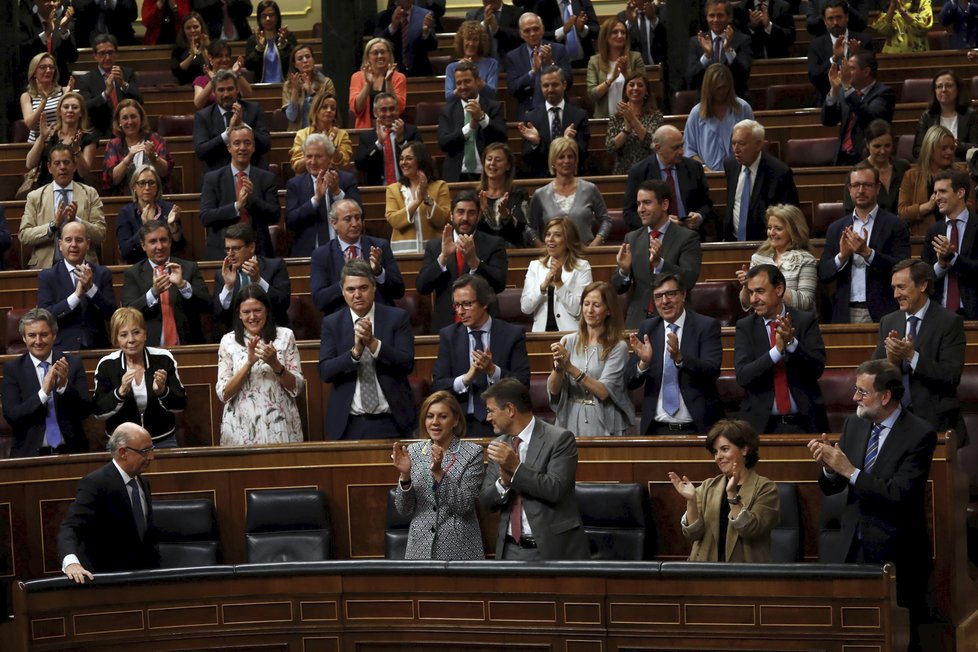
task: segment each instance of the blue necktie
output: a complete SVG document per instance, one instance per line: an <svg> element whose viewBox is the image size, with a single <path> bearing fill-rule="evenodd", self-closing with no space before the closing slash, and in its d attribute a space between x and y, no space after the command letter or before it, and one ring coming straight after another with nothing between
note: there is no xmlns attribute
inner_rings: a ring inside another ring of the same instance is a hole
<svg viewBox="0 0 978 652"><path fill-rule="evenodd" d="M911 389L910 374L911 370L909 361L903 361L902 365L904 393L901 403L905 408L911 405ZM907 334L914 343L916 342L917 330L917 323L921 320L915 315L910 315L907 319L908 323Z"/></svg>
<svg viewBox="0 0 978 652"><path fill-rule="evenodd" d="M751 190L751 172L749 167L744 167L744 179L741 193L739 211L739 220L737 234L737 240L742 241L747 241L747 229L748 213Z"/></svg>
<svg viewBox="0 0 978 652"><path fill-rule="evenodd" d="M871 472L878 456L879 446L879 436L883 429L882 424L874 424L868 443L863 469L864 472Z"/></svg>
<svg viewBox="0 0 978 652"><path fill-rule="evenodd" d="M262 83L280 83L283 81L282 76L282 69L279 54L275 43L269 43L266 48L263 59L263 70Z"/></svg>
<svg viewBox="0 0 978 652"><path fill-rule="evenodd" d="M45 431L45 442L50 448L55 448L61 445L63 441L55 410L55 390L49 397L46 408ZM41 368L44 376L46 377L50 368L50 363L43 361L39 365Z"/></svg>
<svg viewBox="0 0 978 652"><path fill-rule="evenodd" d="M679 409L680 405L678 380L678 368L667 351L668 341L668 333L666 336L666 346L664 347L662 400L663 408L668 415L674 416ZM671 333L676 333L679 328L675 323L666 325Z"/></svg>
<svg viewBox="0 0 978 652"><path fill-rule="evenodd" d="M566 48L568 55L571 60L576 59L580 56L580 51L576 29L576 25L572 25L571 29L566 34ZM563 5L563 11L562 15L564 24L572 15L571 4L569 0L564 0Z"/></svg>
<svg viewBox="0 0 978 652"><path fill-rule="evenodd" d="M136 478L132 478L128 484L131 490L131 501L134 520L139 538L143 539L146 529L146 521L142 506L142 503Z"/></svg>

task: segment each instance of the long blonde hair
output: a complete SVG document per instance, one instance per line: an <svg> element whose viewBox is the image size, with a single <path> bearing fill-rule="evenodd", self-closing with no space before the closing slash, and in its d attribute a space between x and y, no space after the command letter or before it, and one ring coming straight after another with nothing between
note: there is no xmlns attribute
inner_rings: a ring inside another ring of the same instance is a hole
<svg viewBox="0 0 978 652"><path fill-rule="evenodd" d="M765 214L766 223L773 218L780 220L784 225L792 243L791 249L810 251L808 226L803 213L798 207L787 204L778 204L768 207ZM774 248L767 239L758 248L758 253L766 256L773 257L775 253Z"/></svg>
<svg viewBox="0 0 978 652"><path fill-rule="evenodd" d="M85 100L78 91L71 91L64 94L59 101L52 132L56 138L63 126L63 121L61 113L61 106L66 99L73 98L79 102L80 106L79 131L86 133L90 133L91 129Z"/></svg>
<svg viewBox="0 0 978 652"><path fill-rule="evenodd" d="M930 162L935 152L940 146L941 141L945 138L956 139L955 135L943 125L934 125L928 129L923 138L918 159L918 164L920 171L915 188L916 196L923 197L928 195L928 189L932 187L933 179Z"/></svg>
<svg viewBox="0 0 978 652"><path fill-rule="evenodd" d="M728 89L728 96L725 104L729 110L740 116L741 108L736 95L733 76L729 68L725 65L713 63L707 67L701 84L699 109L700 117L705 120L713 116L718 106L714 104L712 89L721 83L726 82Z"/></svg>

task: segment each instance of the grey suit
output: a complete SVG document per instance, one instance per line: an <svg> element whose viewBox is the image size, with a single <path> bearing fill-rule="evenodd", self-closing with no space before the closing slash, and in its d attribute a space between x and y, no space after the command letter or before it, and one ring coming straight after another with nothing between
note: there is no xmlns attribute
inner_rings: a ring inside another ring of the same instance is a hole
<svg viewBox="0 0 978 652"><path fill-rule="evenodd" d="M960 414L957 393L964 363L966 340L961 316L950 312L935 301L930 301L923 319L918 325L917 336L914 340L914 347L919 353L917 365L910 373L911 411L937 430L955 429L959 446L966 445L968 437L964 421ZM878 359L886 357L884 342L890 331L896 331L903 338L907 328L905 312L899 310L886 315L881 319L877 346L873 357Z"/></svg>
<svg viewBox="0 0 978 652"><path fill-rule="evenodd" d="M496 546L497 557L501 557L509 525L513 499L517 493L521 496L524 511L537 544L541 560L585 560L590 558L588 541L584 531L575 497L575 481L578 456L574 434L567 430L561 430L536 418L528 447L526 461L519 466L505 495L501 497L495 485L500 476L500 467L490 460L482 487L480 503L485 511L501 511ZM514 436L504 435L494 440L511 446Z"/></svg>
<svg viewBox="0 0 978 652"><path fill-rule="evenodd" d="M395 506L401 516L412 516L404 559L468 560L485 558L480 528L475 507L484 475L483 448L468 441L458 441L446 450L442 463L445 475L434 489L430 468L430 443L426 440L408 445L408 453L412 462L411 475L412 487L408 490L395 490Z"/></svg>
<svg viewBox="0 0 978 652"><path fill-rule="evenodd" d="M632 264L629 277L625 279L616 267L612 277L612 283L619 294L624 294L634 285L635 289L628 307L626 318L626 327L630 329L638 327L643 320L649 317L648 309L652 295L652 269L649 263L649 227L642 226L626 235L625 243L629 245L632 255ZM671 273L679 276L687 290L692 289L698 278L702 256L698 233L670 222L662 236L660 255L663 261L661 273Z"/></svg>

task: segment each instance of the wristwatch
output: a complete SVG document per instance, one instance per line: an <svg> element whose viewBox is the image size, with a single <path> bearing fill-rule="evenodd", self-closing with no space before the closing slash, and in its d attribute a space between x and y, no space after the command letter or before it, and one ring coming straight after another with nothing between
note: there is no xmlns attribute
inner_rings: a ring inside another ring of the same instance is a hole
<svg viewBox="0 0 978 652"><path fill-rule="evenodd" d="M733 498L727 497L727 503L730 505L740 505L742 502L741 496L738 494Z"/></svg>

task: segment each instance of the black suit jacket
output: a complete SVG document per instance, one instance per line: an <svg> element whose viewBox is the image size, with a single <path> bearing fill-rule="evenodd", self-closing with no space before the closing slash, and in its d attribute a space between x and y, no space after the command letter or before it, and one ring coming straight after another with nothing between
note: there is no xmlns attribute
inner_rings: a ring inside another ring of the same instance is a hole
<svg viewBox="0 0 978 652"><path fill-rule="evenodd" d="M114 9L106 11L104 18L104 29L98 29L98 20L101 9L99 0L73 0L72 4L75 9L75 34L78 47L85 48L92 47L91 43L95 36L101 33L111 34L116 38L120 46L132 45L136 43L133 26L137 19L137 11L136 0L117 0L116 4Z"/></svg>
<svg viewBox="0 0 978 652"><path fill-rule="evenodd" d="M866 299L871 317L876 323L887 313L898 308L890 284L893 265L911 256L910 237L906 222L890 212L879 209L874 219L872 231L868 245L875 253L871 262L866 269ZM820 282L825 283L836 282L835 290L832 295L832 323L848 323L853 255L841 270L836 269L835 258L839 252L839 245L844 228L853 224L851 213L835 221L828 227L823 253L818 265L817 271Z"/></svg>
<svg viewBox="0 0 978 652"><path fill-rule="evenodd" d="M159 567L159 554L157 548L157 534L152 523L152 505L150 483L141 476L138 481L145 496L147 507L145 515L147 528L143 539L139 539L133 515L130 493L114 463L110 462L79 480L76 497L58 531L58 555L62 559L69 554L76 554L86 569L96 573L119 572Z"/></svg>
<svg viewBox="0 0 978 652"><path fill-rule="evenodd" d="M600 27L595 10L590 0L571 0L571 12L577 17L582 11L586 14L588 31L586 36L577 35L583 53L581 57L576 60L576 67L585 67L590 57L595 54L595 46ZM562 0L537 0L534 11L542 20L544 27L544 39L556 42L556 30L564 25ZM565 40L560 43L566 47L566 34Z"/></svg>
<svg viewBox="0 0 978 652"><path fill-rule="evenodd" d="M459 393L454 390L454 379L465 374L471 365L469 346L470 337L466 326L460 322L443 327L439 332L439 348L432 375L432 391L444 390L453 393L462 407L463 412L467 412L469 398L473 398L473 408L485 410L485 402L480 393L489 386L484 374L478 374L467 391ZM493 317L487 349L491 351L493 362L500 368L500 378L513 377L529 387L530 379L530 365L526 347L525 332L522 328Z"/></svg>
<svg viewBox="0 0 978 652"><path fill-rule="evenodd" d="M227 128L222 112L216 103L196 112L194 118L193 133L194 153L202 163L202 178L209 172L229 164L231 159L227 144L222 137ZM255 143L255 152L252 158L252 165L267 169L267 161L265 155L271 148L271 135L260 104L244 100L238 100L243 109L243 122L252 127Z"/></svg>
<svg viewBox="0 0 978 652"><path fill-rule="evenodd" d="M892 122L895 110L896 96L893 89L878 81L864 94L856 92L851 93L842 100L831 106L827 103L822 106L822 124L826 126L840 125L837 160L842 152L842 145L848 123L851 115L855 115L856 119L852 131L853 151L861 157L865 149L864 131L874 119L882 119L888 122Z"/></svg>
<svg viewBox="0 0 978 652"><path fill-rule="evenodd" d="M91 299L84 293L73 310L69 307L67 298L75 291L76 285L65 264L61 262L41 271L38 276L38 306L48 310L58 319L58 332L54 343L59 349L70 350L111 347L106 330L106 323L111 317L117 307L112 282L112 273L107 267L92 263L93 283L97 290Z"/></svg>
<svg viewBox="0 0 978 652"><path fill-rule="evenodd" d="M651 31L650 53L651 59L646 58L641 42L642 38L638 21L629 24L625 10L616 14L619 20L629 25L629 32L631 49L642 54L644 62L648 65L664 63L668 55L668 46L666 28L666 16L667 8L665 4L660 4L656 11L658 21L656 25ZM667 74L664 67L663 75Z"/></svg>
<svg viewBox="0 0 978 652"><path fill-rule="evenodd" d="M460 275L455 256L449 256L444 272L437 261L441 253L441 237L430 239L425 245L424 260L416 281L418 294L427 295L435 291L435 303L431 326L433 333L454 322L455 312L452 303L451 285ZM480 231L475 234L476 252L481 262L475 272L487 281L494 292L500 292L505 288L508 263L505 241L501 238ZM494 301L490 308L490 313L494 318L499 314ZM466 263L461 273L467 273L470 269Z"/></svg>
<svg viewBox="0 0 978 652"><path fill-rule="evenodd" d="M676 174L679 184L678 190L682 197L686 214L697 212L704 218L704 228L707 222L715 222L716 218L703 165L692 158L683 157L676 166ZM662 173L656 154L654 153L634 165L629 170L624 197L623 216L626 226L633 230L642 226L637 210L637 191L642 182L649 179L662 179Z"/></svg>
<svg viewBox="0 0 978 652"><path fill-rule="evenodd" d="M501 61L505 54L522 43L519 33L518 20L523 10L504 2L496 14L498 29L492 37L492 55ZM466 20L476 20L482 22L485 14L484 8L478 7L467 11Z"/></svg>
<svg viewBox="0 0 978 652"><path fill-rule="evenodd" d="M390 407L391 415L402 436L408 436L414 429L417 411L408 379L414 368L414 342L408 313L398 307L375 304L374 336L382 342L376 362L376 374L382 391ZM323 318L318 369L321 380L333 384L326 416L326 439L340 439L346 428L357 383L357 363L352 357L351 352L354 342L354 327L350 310L339 310Z"/></svg>
<svg viewBox="0 0 978 652"><path fill-rule="evenodd" d="M735 31L732 40L732 48L736 54L733 62L727 63L726 58L721 57L721 61L729 67L734 79L735 90L738 96L750 103L750 95L747 82L749 77L753 59L751 39L747 36ZM701 87L705 69L700 60L703 54L703 50L696 35L689 38L687 61L686 80L688 88L695 90L698 94ZM707 36L712 34L707 30Z"/></svg>
<svg viewBox="0 0 978 652"><path fill-rule="evenodd" d="M505 54L504 65L507 75L507 91L509 95L517 99L517 108L516 121L523 121L526 113L532 108L545 105L539 82L539 75L531 73L532 64L528 48L524 42ZM562 70L569 88L573 81L573 76L570 62L564 46L558 43L542 41L540 45L547 44L551 45L552 63Z"/></svg>
<svg viewBox="0 0 978 652"><path fill-rule="evenodd" d="M868 472L862 470L872 427L872 422L852 416L846 418L838 445L853 465L861 471L852 485L841 474L828 477L820 469L818 480L822 492L828 496L847 490L846 502L841 521L841 536L826 550L820 550L820 561L839 563L856 560L846 558L857 536L861 538L860 545L865 563L881 565L893 561L897 568L897 588L899 603L905 605L924 595L932 557L926 517L926 487L937 437L932 425L903 409L880 449L872 470Z"/></svg>
<svg viewBox="0 0 978 652"><path fill-rule="evenodd" d="M819 37L827 33L824 21L824 8L827 0L812 0L807 4L806 21L806 30L814 36ZM849 12L848 27L851 33L866 30L868 14L870 10L870 0L854 0L849 3Z"/></svg>
<svg viewBox="0 0 978 652"><path fill-rule="evenodd" d="M795 41L796 33L793 14L788 3L783 0L767 0L768 12L772 32L768 33L762 28L751 29L749 22L749 13L755 9L757 3L753 0L746 0L745 3L734 8L732 23L735 29L750 37L752 57L757 59L782 58L791 57L791 49Z"/></svg>
<svg viewBox="0 0 978 652"><path fill-rule="evenodd" d="M378 150L376 130L360 133L355 163L357 169L362 172L365 185L372 186L384 185L384 153L382 147ZM410 124L404 124L403 140L394 144L394 152L395 160L399 159L402 148L409 142L420 142L421 138L416 127ZM387 180L388 185L397 180Z"/></svg>
<svg viewBox="0 0 978 652"><path fill-rule="evenodd" d="M798 194L791 169L778 159L762 151L750 198L746 236L747 241L766 240L766 224L765 213L768 207L782 203L799 205ZM732 156L723 161L727 187L727 216L724 222L723 241L737 241L737 232L734 226L733 209L737 186L742 167Z"/></svg>
<svg viewBox="0 0 978 652"><path fill-rule="evenodd" d="M685 308L685 322L680 344L683 362L678 369L679 389L683 400L692 417L698 432L706 433L715 422L724 417L724 410L716 385L720 372L722 357L721 329L718 321ZM655 420L657 403L662 384L665 334L664 320L658 316L642 321L636 336L641 342L647 335L653 347L653 357L650 365L644 373L638 372L639 357L632 355L625 369L625 381L629 390L644 386L644 395L641 412L640 435L647 435Z"/></svg>
<svg viewBox="0 0 978 652"><path fill-rule="evenodd" d="M208 260L223 260L225 256L224 235L227 227L242 221L234 206L237 195L237 181L229 165L206 174L200 197L200 219L207 232L203 259ZM250 222L257 234L256 244L258 254L272 257L274 253L269 233L269 226L279 222L281 215L281 207L278 200L275 174L252 165L248 175L253 185L250 202L246 208L250 216Z"/></svg>
<svg viewBox="0 0 978 652"><path fill-rule="evenodd" d="M462 132L466 121L461 99L447 101L439 114L438 131L438 143L445 156L442 166L442 178L447 182L455 182L459 180L463 162L466 139ZM507 143L506 125L503 116L502 103L480 97L479 104L489 120L485 128L480 127L476 131L476 146L481 165L481 155L487 145L498 142Z"/></svg>
<svg viewBox="0 0 978 652"><path fill-rule="evenodd" d="M787 310L791 317L798 346L794 353L785 352L784 359L789 389L798 407L798 425L808 432L824 432L828 430L828 422L821 391L817 381L825 368L825 348L814 313L804 311L788 306ZM775 398L774 385L774 364L770 357L770 335L763 318L753 314L739 320L736 325L735 346L735 366L737 383L745 389L745 397L741 405L739 418L746 420L759 434L765 431Z"/></svg>
<svg viewBox="0 0 978 652"><path fill-rule="evenodd" d="M964 318L968 320L978 319L978 237L978 215L971 214L963 233L962 244L953 263L947 271L957 275L959 293L964 311ZM938 235L947 236L947 220L945 219L930 226L923 244L922 259L933 267L937 261L932 244L934 237ZM943 304L944 290L947 276L937 279L931 298L935 301ZM947 308L953 312L958 311L958 306L951 306Z"/></svg>
<svg viewBox="0 0 978 652"><path fill-rule="evenodd" d="M180 344L195 344L204 343L199 316L211 312L210 295L195 262L171 257L170 262L178 263L182 268L184 280L192 285L192 293L190 299L184 299L177 288L170 288L169 293ZM142 312L146 322L147 332L147 345L158 346L161 340L163 321L161 303L158 299L152 307L147 306L146 294L152 287L154 271L150 262L142 261L131 266L124 272L123 297L122 305L136 308Z"/></svg>
<svg viewBox="0 0 978 652"><path fill-rule="evenodd" d="M113 109L111 102L103 94L106 88L104 78L99 67L97 67L76 79L76 87L85 100L90 122L100 139L108 139L113 137L112 113ZM122 66L123 79L127 85L125 91L119 84L115 84L117 98L120 102L125 99L132 99L142 104L143 97L138 88L136 81L136 74L130 67Z"/></svg>
<svg viewBox="0 0 978 652"><path fill-rule="evenodd" d="M824 31L824 24L820 18L818 24L822 26L821 35L817 37L809 44L807 68L809 80L816 89L816 106L823 106L825 96L830 92L830 84L828 80L828 71L831 65L834 40L831 35ZM860 43L859 50L870 51L875 50L871 39L868 35L857 32L852 20L853 16L850 11L849 35L850 39L856 38Z"/></svg>
<svg viewBox="0 0 978 652"><path fill-rule="evenodd" d="M310 263L310 292L316 307L327 315L346 307L340 280L343 267L346 262L338 239L334 238L314 250ZM361 234L360 243L360 257L369 263L371 247L379 247L382 251L382 266L385 273L384 283L378 283L375 301L383 305L393 306L395 300L405 296L405 285L392 251L389 241Z"/></svg>
<svg viewBox="0 0 978 652"><path fill-rule="evenodd" d="M212 40L221 38L223 26L223 12L222 5L225 0L194 0L192 9L200 13L206 24L207 30ZM238 40L246 40L253 34L249 21L254 11L252 0L227 0L228 12L237 32Z"/></svg>
<svg viewBox="0 0 978 652"><path fill-rule="evenodd" d="M361 199L355 175L338 169L339 184L342 196L332 196L327 192L317 208L312 205L311 200L315 193L314 181L311 175L306 173L295 176L287 182L285 222L292 237L292 242L289 255L293 257L304 257L312 255L317 246L317 238L320 246L328 242L330 237L328 212L333 203L342 199L351 199L361 205Z"/></svg>
<svg viewBox="0 0 978 652"><path fill-rule="evenodd" d="M532 124L537 130L540 136L540 142L534 146L524 139L522 154L523 163L528 169L529 176L536 178L549 178L553 176L548 165L549 148L552 141L551 126L551 115L547 110L545 103L526 112L523 120ZM588 115L586 111L568 100L565 100L561 116L561 136L568 126L574 125L576 130L575 140L578 146L578 175L586 175L587 152L590 136Z"/></svg>
<svg viewBox="0 0 978 652"><path fill-rule="evenodd" d="M260 277L268 283L267 295L272 305L273 317L277 325L284 327L289 327L288 309L291 299L291 283L287 267L284 260L280 258L269 258L259 255L257 258L259 266ZM224 288L224 282L220 267L214 272L214 291L212 299L214 317L225 327L225 331L230 331L233 326L234 308L234 300L241 288L240 277L236 279L231 292L230 307L226 309L221 305L220 296Z"/></svg>
<svg viewBox="0 0 978 652"><path fill-rule="evenodd" d="M128 203L121 208L116 219L116 238L123 261L131 264L147 259L146 252L142 249L139 231L143 223L141 213L136 203ZM158 202L161 218L168 216L173 207L174 203L162 199ZM171 241L171 253L179 253L186 247L186 238L176 241Z"/></svg>
<svg viewBox="0 0 978 652"><path fill-rule="evenodd" d="M404 29L398 29L394 34L388 30L396 6L392 6L378 14L374 35L388 39L392 44L399 70L408 77L429 76L433 75L433 70L429 58L429 53L437 49L436 25L432 25L427 37L423 36L423 24L425 16L431 11L416 5L411 9L411 14L407 31L408 48L412 60L409 67L403 56L403 49Z"/></svg>
<svg viewBox="0 0 978 652"><path fill-rule="evenodd" d="M48 51L47 42L42 40L39 36L43 30L41 19L34 10L34 3L27 0L18 0L20 4L19 8L18 43L20 58L20 64L17 74L21 77L15 87L20 90L26 87L28 65L35 55ZM70 66L78 60L78 52L75 34L75 20L68 23L69 31L66 37L57 28L52 38L52 46L50 50L56 60L59 84L65 86L70 76ZM58 9L58 22L64 16L64 5Z"/></svg>
<svg viewBox="0 0 978 652"><path fill-rule="evenodd" d="M33 361L28 353L3 363L2 398L3 415L13 431L13 442L10 455L15 458L36 456L40 447L47 445L45 439L45 425L47 414L47 404L42 404L38 396L41 387ZM92 413L92 404L82 363L77 356L63 354L55 349L52 355L52 363L65 356L69 364L69 377L64 393L54 392L55 410L64 443L69 452L87 452L89 447L83 426L83 420Z"/></svg>
<svg viewBox="0 0 978 652"><path fill-rule="evenodd" d="M964 421L960 414L957 394L965 359L966 342L962 317L945 309L937 302L931 301L922 321L918 326L914 347L919 353L917 367L910 372L911 403L910 407L914 414L926 421L936 430L956 429L959 446L966 444L968 436ZM890 331L896 331L902 338L906 330L906 313L899 310L886 315L881 319L877 345L873 357L877 359L886 357L884 342Z"/></svg>

